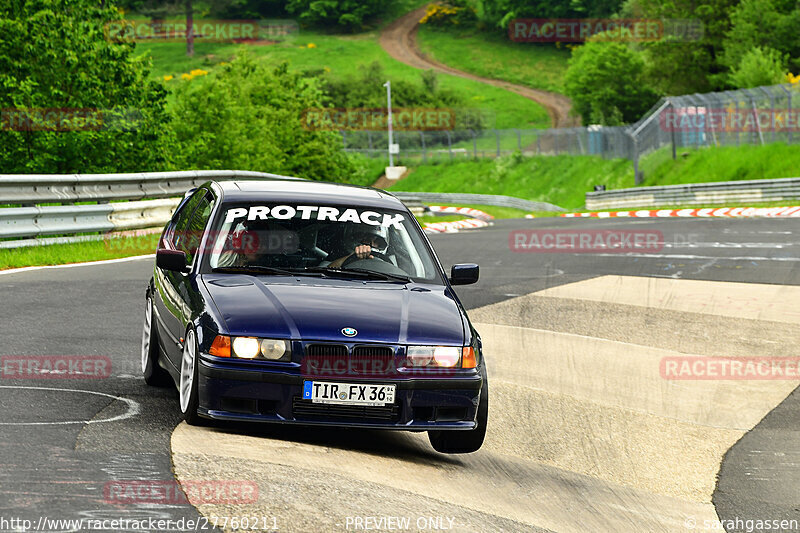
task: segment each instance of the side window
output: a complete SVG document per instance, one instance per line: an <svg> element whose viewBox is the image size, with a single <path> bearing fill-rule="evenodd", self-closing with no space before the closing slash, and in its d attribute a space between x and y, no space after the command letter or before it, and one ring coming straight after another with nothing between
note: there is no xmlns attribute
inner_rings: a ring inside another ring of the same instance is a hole
<svg viewBox="0 0 800 533"><path fill-rule="evenodd" d="M176 218L171 230L167 237L168 240L174 249L181 249L180 241L183 237L190 219L199 203L207 194L206 190L200 189L193 194L183 205L180 210L176 214Z"/></svg>
<svg viewBox="0 0 800 533"><path fill-rule="evenodd" d="M201 242L212 211L212 198L208 195L204 195L199 201L191 216L187 220L187 222L183 232L177 235L177 249L186 252L187 264L191 264L193 261Z"/></svg>

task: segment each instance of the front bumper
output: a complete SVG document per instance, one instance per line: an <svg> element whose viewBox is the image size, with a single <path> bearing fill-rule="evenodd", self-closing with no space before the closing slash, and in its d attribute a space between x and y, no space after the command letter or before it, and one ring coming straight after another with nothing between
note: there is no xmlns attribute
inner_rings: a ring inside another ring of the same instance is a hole
<svg viewBox="0 0 800 533"><path fill-rule="evenodd" d="M470 430L476 427L475 419L483 380L478 371L459 371L458 375L442 377L415 377L399 376L395 379L361 377L353 379L310 377L301 375L298 369L249 368L215 360L208 356L200 355L198 370L199 414L209 419L257 422L420 431L429 430ZM396 385L395 404L383 407L339 406L316 404L302 398L303 383L307 380L342 381L357 383L390 383Z"/></svg>

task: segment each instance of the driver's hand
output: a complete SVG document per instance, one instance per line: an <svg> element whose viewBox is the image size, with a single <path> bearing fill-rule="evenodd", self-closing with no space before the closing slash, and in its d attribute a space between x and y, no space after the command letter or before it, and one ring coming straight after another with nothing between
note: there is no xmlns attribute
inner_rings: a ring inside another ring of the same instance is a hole
<svg viewBox="0 0 800 533"><path fill-rule="evenodd" d="M363 259L372 258L371 253L372 249L370 245L358 245L355 249L355 254L358 259Z"/></svg>

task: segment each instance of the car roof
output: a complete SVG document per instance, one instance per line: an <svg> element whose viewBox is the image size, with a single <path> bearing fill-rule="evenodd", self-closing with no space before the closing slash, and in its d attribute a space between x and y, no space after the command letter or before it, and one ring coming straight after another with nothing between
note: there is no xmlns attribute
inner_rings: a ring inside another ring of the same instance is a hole
<svg viewBox="0 0 800 533"><path fill-rule="evenodd" d="M222 192L222 201L226 203L251 202L313 202L329 204L357 205L398 209L404 209L402 202L391 194L377 189L346 184L295 179L275 179L269 180L226 181L215 182Z"/></svg>

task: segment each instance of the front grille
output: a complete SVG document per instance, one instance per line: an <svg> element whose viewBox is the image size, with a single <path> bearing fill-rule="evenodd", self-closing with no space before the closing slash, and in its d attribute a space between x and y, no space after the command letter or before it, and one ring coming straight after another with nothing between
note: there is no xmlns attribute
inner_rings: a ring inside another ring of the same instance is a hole
<svg viewBox="0 0 800 533"><path fill-rule="evenodd" d="M338 344L308 344L305 349L306 356L340 357L344 357L348 355L348 350L346 345Z"/></svg>
<svg viewBox="0 0 800 533"><path fill-rule="evenodd" d="M323 404L313 403L296 396L293 400L293 416L297 420L322 421L320 420L375 422L397 422L399 418L399 405L392 405L379 407L371 406L356 406Z"/></svg>
<svg viewBox="0 0 800 533"><path fill-rule="evenodd" d="M397 372L393 347L381 345L361 345L353 348L352 355L348 355L347 346L334 344L311 344L306 346L305 355L302 364L303 375L331 378L341 378L367 376L397 377Z"/></svg>
<svg viewBox="0 0 800 533"><path fill-rule="evenodd" d="M383 358L391 358L394 354L393 348L387 346L375 345L354 346L353 353L354 356Z"/></svg>

